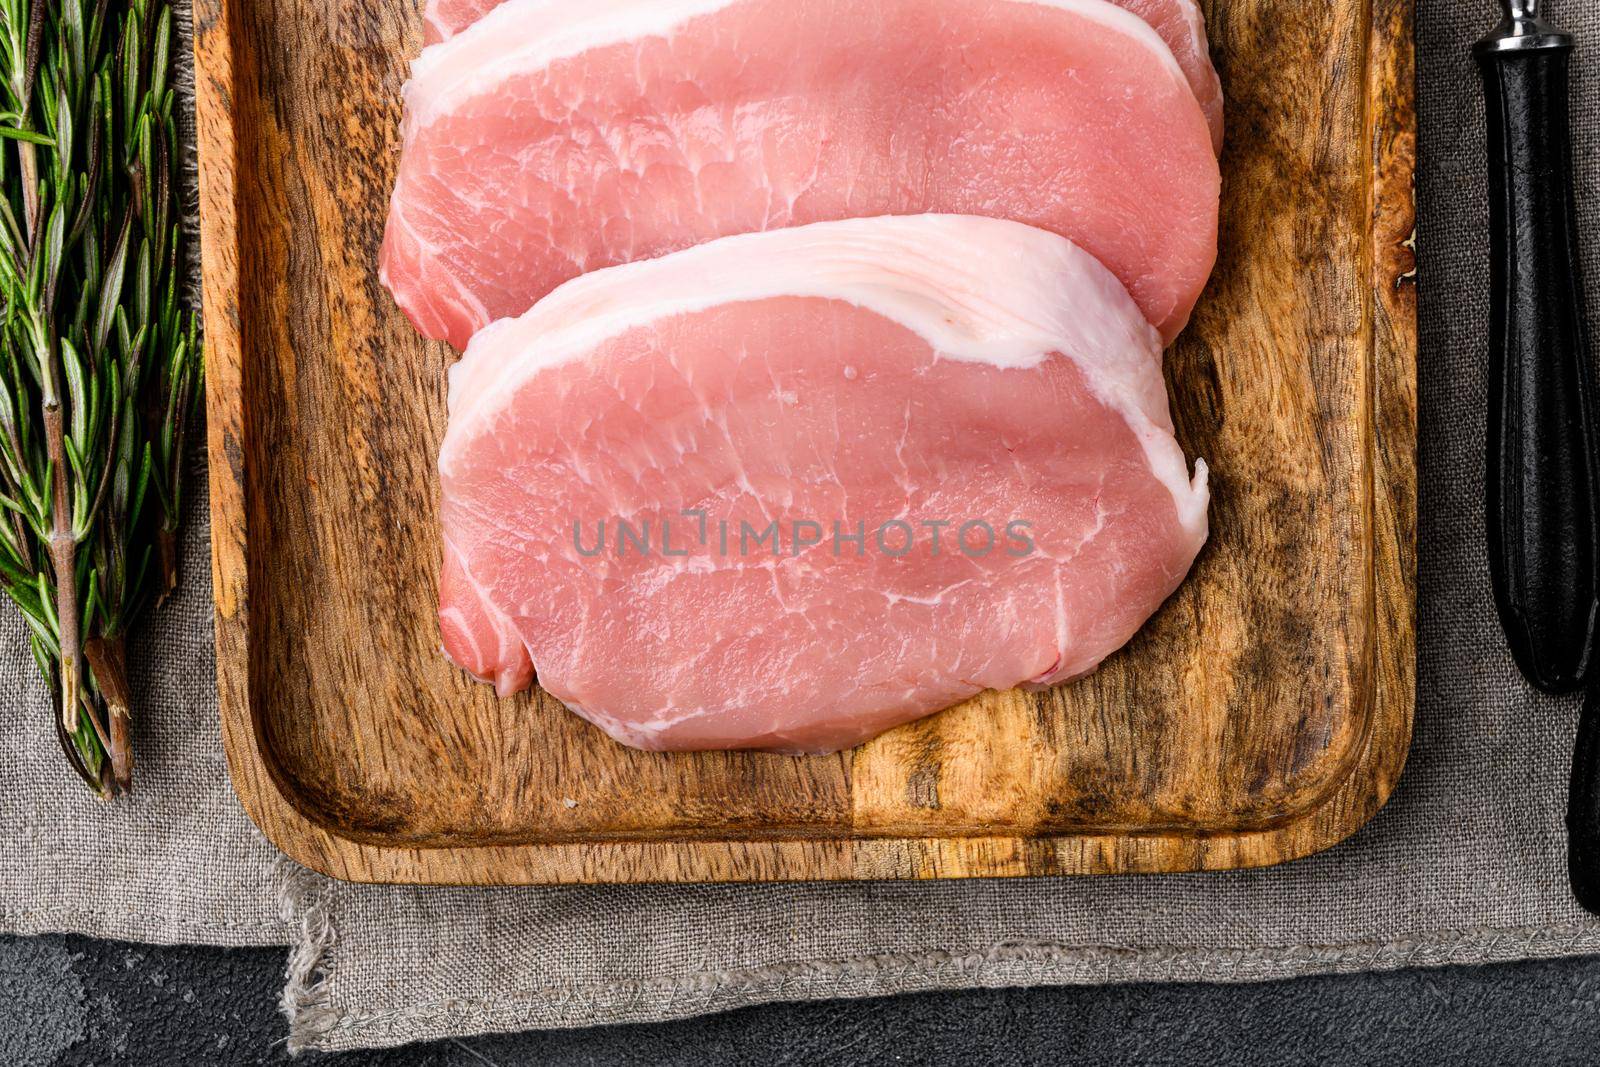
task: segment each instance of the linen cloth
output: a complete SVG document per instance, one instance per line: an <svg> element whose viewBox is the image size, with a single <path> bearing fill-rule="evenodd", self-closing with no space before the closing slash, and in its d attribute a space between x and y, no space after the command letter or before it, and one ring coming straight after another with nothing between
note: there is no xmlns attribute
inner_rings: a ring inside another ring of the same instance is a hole
<svg viewBox="0 0 1600 1067"><path fill-rule="evenodd" d="M165 941L293 944L285 998L293 1046L339 1049L529 1028L665 1019L762 1002L962 987L1164 979L1246 981L1312 973L1600 953L1600 921L1584 916L1567 894L1562 819L1576 703L1537 696L1517 678L1492 614L1483 546L1482 483L1487 317L1486 208L1481 94L1467 48L1496 18L1488 0L1421 0L1418 16L1420 87L1421 469L1419 708L1409 767L1390 805L1350 842L1321 855L1271 870L1201 875L950 883L469 890L366 887L335 884L278 859L248 824L226 786L213 703L202 492L194 494L184 593L140 649L158 668L143 689L139 794L127 805L98 805L69 786L48 729L48 701L26 658L12 613L0 614L0 926ZM1600 317L1600 0L1566 0L1554 15L1581 38L1573 107L1583 231L1589 236L1591 322Z"/></svg>

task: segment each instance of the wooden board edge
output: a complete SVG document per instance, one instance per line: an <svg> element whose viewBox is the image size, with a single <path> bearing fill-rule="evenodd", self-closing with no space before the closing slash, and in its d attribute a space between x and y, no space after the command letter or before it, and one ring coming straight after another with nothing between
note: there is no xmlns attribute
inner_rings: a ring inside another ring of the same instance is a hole
<svg viewBox="0 0 1600 1067"><path fill-rule="evenodd" d="M261 753L251 699L246 473L248 434L239 294L238 172L232 107L252 87L248 56L235 55L231 27L238 0L196 0L197 129L200 153L213 559L219 706L230 773L244 809L269 840L298 863L335 878L364 882L479 884L765 881L969 877L1216 870L1276 864L1315 853L1346 839L1378 813L1398 781L1409 747L1415 686L1416 310L1410 251L1414 224L1415 121L1413 0L1373 0L1368 59L1368 127L1373 179L1371 200L1374 530L1374 665L1368 733L1351 773L1323 806L1286 826L1254 833L1200 837L1157 835L836 840L804 842L681 842L417 849L365 845L336 835L298 812L276 783Z"/></svg>
<svg viewBox="0 0 1600 1067"><path fill-rule="evenodd" d="M252 724L249 681L248 548L245 485L246 440L237 205L237 145L232 111L241 73L234 67L231 0L195 0L193 7L198 171L206 386L206 414L217 691L224 747L234 788L249 816L275 844L291 843L269 798L282 799L265 775Z"/></svg>

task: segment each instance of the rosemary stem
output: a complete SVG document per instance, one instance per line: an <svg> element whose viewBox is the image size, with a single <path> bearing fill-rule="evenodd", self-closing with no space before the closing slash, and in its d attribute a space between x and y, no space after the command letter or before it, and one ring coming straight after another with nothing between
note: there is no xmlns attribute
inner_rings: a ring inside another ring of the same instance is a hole
<svg viewBox="0 0 1600 1067"><path fill-rule="evenodd" d="M111 761L112 776L118 788L125 792L132 788L131 710L132 696L128 679L125 640L119 636L90 639L85 648L86 656L106 705L108 726L105 746Z"/></svg>
<svg viewBox="0 0 1600 1067"><path fill-rule="evenodd" d="M175 591L179 582L179 556L176 529L164 525L157 531L157 542L162 574L157 594L157 607L161 607Z"/></svg>
<svg viewBox="0 0 1600 1067"><path fill-rule="evenodd" d="M47 5L35 2L30 9L26 33L20 87L20 112L25 128L29 125L27 117L29 112L38 75ZM18 143L20 173L23 182L22 197L28 237L31 242L35 239L39 212L39 197L36 150L33 144L23 141Z"/></svg>
<svg viewBox="0 0 1600 1067"><path fill-rule="evenodd" d="M51 390L43 400L43 422L52 476L52 528L48 544L54 578L56 610L60 644L63 725L71 732L77 728L82 668L81 636L76 573L76 539L73 533L68 480L68 462L65 450L63 416L59 397ZM52 352L52 372L60 360ZM60 375L51 373L56 382Z"/></svg>

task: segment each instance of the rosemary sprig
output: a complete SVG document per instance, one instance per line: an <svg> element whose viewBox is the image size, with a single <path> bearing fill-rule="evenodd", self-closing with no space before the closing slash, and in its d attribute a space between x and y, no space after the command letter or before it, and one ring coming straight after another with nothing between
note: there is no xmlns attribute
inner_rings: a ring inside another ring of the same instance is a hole
<svg viewBox="0 0 1600 1067"><path fill-rule="evenodd" d="M164 600L177 583L176 536L181 509L181 470L187 427L197 407L202 374L197 322L181 298L183 254L173 76L174 17L166 0L0 0L0 448L0 583L27 621L35 662L57 690L57 735L70 764L97 793L108 794L131 787L131 701L125 641L129 626L145 606Z"/></svg>

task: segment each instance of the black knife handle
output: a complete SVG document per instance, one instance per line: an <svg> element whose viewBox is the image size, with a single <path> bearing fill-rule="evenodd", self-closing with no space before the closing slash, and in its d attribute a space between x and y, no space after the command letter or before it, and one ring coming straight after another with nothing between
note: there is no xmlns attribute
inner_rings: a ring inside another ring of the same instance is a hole
<svg viewBox="0 0 1600 1067"><path fill-rule="evenodd" d="M1591 687L1585 701L1574 752L1567 817L1569 873L1572 890L1579 903L1590 912L1600 915L1600 687Z"/></svg>
<svg viewBox="0 0 1600 1067"><path fill-rule="evenodd" d="M1488 119L1492 280L1487 491L1488 546L1496 604L1515 660L1528 679L1547 692L1571 692L1583 687L1591 671L1597 619L1600 614L1600 527L1591 379L1576 230L1569 138L1568 71L1572 39L1536 22L1537 32L1509 40L1503 33L1486 38L1476 49L1485 85Z"/></svg>

